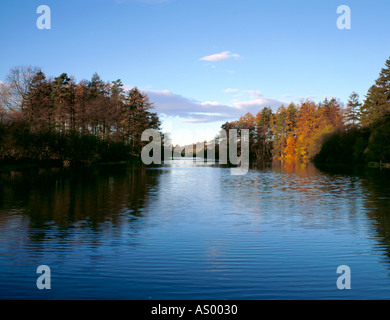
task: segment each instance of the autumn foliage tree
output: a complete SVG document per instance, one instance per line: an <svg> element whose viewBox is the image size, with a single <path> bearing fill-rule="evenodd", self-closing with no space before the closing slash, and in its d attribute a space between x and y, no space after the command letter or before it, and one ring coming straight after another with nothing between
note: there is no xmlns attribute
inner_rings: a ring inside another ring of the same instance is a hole
<svg viewBox="0 0 390 320"><path fill-rule="evenodd" d="M299 160L300 161L309 161L320 151L322 143L326 136L339 129L344 126L342 105L337 99L333 98L329 100L327 99L320 103L316 103L312 101L303 101L298 105L291 103L287 108L282 105L274 113L270 107L265 107L254 116L248 113L237 121L226 123L222 128L226 130L235 128L236 129L246 128L250 130L250 154L253 159L264 161L278 160L287 161Z"/></svg>
<svg viewBox="0 0 390 320"><path fill-rule="evenodd" d="M158 116L153 111L153 103L149 101L148 96L137 89L124 90L122 81L104 82L96 72L89 81L85 80L78 82L66 73L54 78L48 78L39 68L31 67L16 67L11 69L6 83L0 83L0 102L1 150L0 159L69 159L77 161L87 161L102 160L108 158L116 159L116 155L122 158L126 158L130 155L139 155L143 145L141 134L146 129L160 129L160 122Z"/></svg>

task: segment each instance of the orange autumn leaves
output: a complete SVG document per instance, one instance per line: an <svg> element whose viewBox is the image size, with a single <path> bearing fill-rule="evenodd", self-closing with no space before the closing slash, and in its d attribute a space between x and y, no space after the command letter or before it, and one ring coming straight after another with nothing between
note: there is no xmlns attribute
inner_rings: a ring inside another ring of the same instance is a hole
<svg viewBox="0 0 390 320"><path fill-rule="evenodd" d="M241 117L236 121L227 123L221 127L225 128L245 129L250 129L250 152L252 157L259 160L276 160L291 161L296 160L303 161L307 161L313 158L320 150L323 142L325 138L336 130L343 127L343 110L340 102L334 98L330 100L326 99L322 102L318 103L311 101L304 101L297 105L291 103L287 108L284 106L279 107L277 111L273 112L271 108L265 107L255 115L248 113Z"/></svg>

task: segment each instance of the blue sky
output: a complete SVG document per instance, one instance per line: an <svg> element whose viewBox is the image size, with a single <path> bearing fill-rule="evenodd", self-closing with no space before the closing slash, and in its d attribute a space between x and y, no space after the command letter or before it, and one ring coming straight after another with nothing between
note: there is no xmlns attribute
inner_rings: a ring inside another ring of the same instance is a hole
<svg viewBox="0 0 390 320"><path fill-rule="evenodd" d="M172 131L174 143L184 143L213 138L221 124L249 111L255 113L265 106L276 107L303 98L311 98L316 101L333 96L345 102L352 91L356 91L363 97L378 75L390 53L390 18L390 2L386 0L321 1L295 0L256 1L248 0L81 0L1 0L0 5L0 81L4 81L9 68L16 65L36 65L41 67L47 75L56 76L64 72L74 76L78 80L89 79L95 71L105 80L110 81L120 78L129 87L136 86L148 93L164 122L164 131ZM48 5L51 9L52 30L39 30L35 24L39 16L36 12L38 5ZM335 24L339 15L335 12L340 5L347 5L351 8L352 30L339 30Z"/></svg>

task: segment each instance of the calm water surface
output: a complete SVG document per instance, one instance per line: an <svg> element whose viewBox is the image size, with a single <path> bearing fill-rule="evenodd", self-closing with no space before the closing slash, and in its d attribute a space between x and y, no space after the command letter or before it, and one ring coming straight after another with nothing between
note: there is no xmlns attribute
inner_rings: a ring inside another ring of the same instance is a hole
<svg viewBox="0 0 390 320"><path fill-rule="evenodd" d="M74 169L37 169L0 173L0 299L390 299L390 173L385 170L320 170L311 165L275 165L251 169L245 176L232 176L229 168L192 164L187 160L176 160L157 168L147 168L136 165L121 165ZM341 265L349 265L352 273L352 290L338 290L336 268ZM38 265L48 265L51 269L51 290L38 290L36 285Z"/></svg>

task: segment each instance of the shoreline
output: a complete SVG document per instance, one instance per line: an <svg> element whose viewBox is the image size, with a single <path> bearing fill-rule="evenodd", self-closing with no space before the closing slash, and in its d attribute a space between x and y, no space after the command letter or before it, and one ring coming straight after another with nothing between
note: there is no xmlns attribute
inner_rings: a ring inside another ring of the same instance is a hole
<svg viewBox="0 0 390 320"><path fill-rule="evenodd" d="M121 165L138 162L142 163L140 157L133 156L126 160L109 161L99 162L73 162L65 160L0 160L0 173L15 171L21 171L36 168L72 168L87 167L98 166L117 165ZM371 162L367 163L335 163L321 162L309 161L320 169L325 167L344 168L358 167L368 169L390 169L390 163ZM271 161L270 163L278 162L283 163L283 161Z"/></svg>
<svg viewBox="0 0 390 320"><path fill-rule="evenodd" d="M99 162L82 162L72 163L60 160L0 160L0 173L14 171L20 171L27 170L35 168L73 168L94 166L115 165L123 164L132 163L140 161L139 157L133 157L126 160L111 161Z"/></svg>

